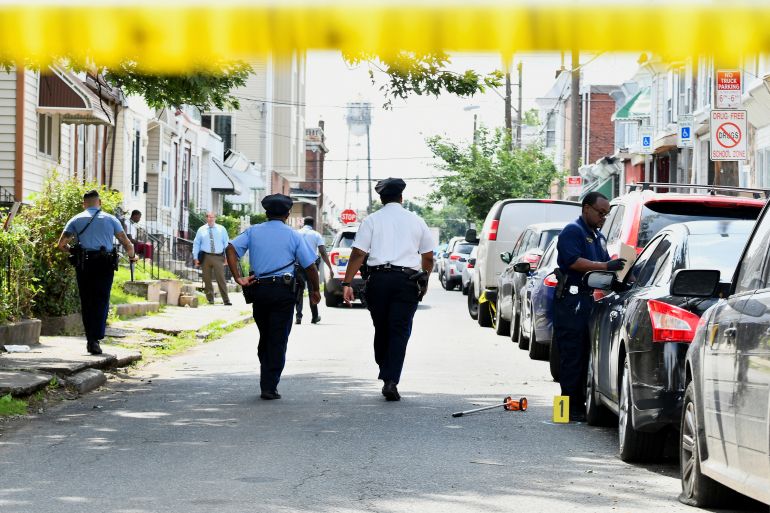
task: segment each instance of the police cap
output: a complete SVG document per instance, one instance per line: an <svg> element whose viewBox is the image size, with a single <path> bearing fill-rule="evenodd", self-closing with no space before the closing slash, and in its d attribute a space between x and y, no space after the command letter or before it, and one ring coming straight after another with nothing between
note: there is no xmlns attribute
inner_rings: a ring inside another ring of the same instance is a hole
<svg viewBox="0 0 770 513"><path fill-rule="evenodd" d="M407 185L401 178L387 178L387 179L379 180L375 186L375 191L382 196L395 196L400 195Z"/></svg>
<svg viewBox="0 0 770 513"><path fill-rule="evenodd" d="M261 203L267 214L271 215L282 216L288 214L293 204L292 198L282 194L271 194L262 199Z"/></svg>
<svg viewBox="0 0 770 513"><path fill-rule="evenodd" d="M83 199L84 201L87 200L95 198L99 198L99 194L97 190L93 189L93 190L88 191L84 194Z"/></svg>

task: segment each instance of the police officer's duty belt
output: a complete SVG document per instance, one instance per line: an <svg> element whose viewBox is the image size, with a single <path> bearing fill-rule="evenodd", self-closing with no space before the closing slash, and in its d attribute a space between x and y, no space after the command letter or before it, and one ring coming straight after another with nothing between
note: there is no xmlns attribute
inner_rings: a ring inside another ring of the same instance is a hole
<svg viewBox="0 0 770 513"><path fill-rule="evenodd" d="M398 266L394 266L390 264L383 264L381 265L373 266L369 266L368 269L369 273L376 272L383 272L394 271L403 272L409 275L413 275L420 271L417 271L408 267Z"/></svg>

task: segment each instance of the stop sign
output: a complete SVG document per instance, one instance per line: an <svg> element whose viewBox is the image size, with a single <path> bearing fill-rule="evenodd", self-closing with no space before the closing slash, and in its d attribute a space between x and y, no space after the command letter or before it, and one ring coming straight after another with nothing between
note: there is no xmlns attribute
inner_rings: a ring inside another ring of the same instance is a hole
<svg viewBox="0 0 770 513"><path fill-rule="evenodd" d="M347 209L341 212L340 217L341 222L346 223L344 224L352 223L356 222L357 218L356 212L351 209Z"/></svg>

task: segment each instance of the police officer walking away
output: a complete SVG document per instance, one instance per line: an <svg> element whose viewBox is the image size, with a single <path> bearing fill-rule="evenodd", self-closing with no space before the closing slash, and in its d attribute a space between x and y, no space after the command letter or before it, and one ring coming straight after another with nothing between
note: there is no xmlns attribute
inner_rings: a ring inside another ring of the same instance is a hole
<svg viewBox="0 0 770 513"><path fill-rule="evenodd" d="M290 197L280 194L267 195L261 202L269 219L265 223L254 225L231 241L226 249L227 263L237 283L243 287L247 301L252 303L253 315L260 334L258 353L260 364L260 378L261 398L267 400L280 399L277 388L285 362L285 357L296 298L294 269L296 261L306 271L310 285L310 304L317 304L321 300L318 273L315 264L316 256L298 232L285 224L293 203ZM238 261L248 250L251 273L248 277L241 277Z"/></svg>
<svg viewBox="0 0 770 513"><path fill-rule="evenodd" d="M589 347L589 320L593 305L593 291L583 283L584 274L591 271L616 271L622 269L625 259L610 260L606 247L606 239L600 231L610 210L609 200L599 192L591 192L582 200L582 213L580 217L565 227L559 236L557 244L559 273L559 283L554 301L553 338L560 353L560 374L561 394L570 397L570 421L585 422L585 396Z"/></svg>
<svg viewBox="0 0 770 513"><path fill-rule="evenodd" d="M75 268L79 294L81 302L81 313L87 341L87 351L94 355L101 354L100 340L104 339L109 306L109 301L114 272L117 268L117 253L113 245L113 238L116 237L125 249L130 261L136 261L136 256L132 245L117 218L101 210L101 202L97 190L92 190L84 194L83 203L84 211L71 218L66 224L58 242L58 249L70 255L70 260ZM78 239L74 247L68 244L74 239Z"/></svg>
<svg viewBox="0 0 770 513"><path fill-rule="evenodd" d="M317 252L318 256L315 263L320 273L320 264L322 258L326 264L330 273L333 273L331 262L327 253L322 235L318 232L314 230L315 221L313 217L304 217L303 228L298 231L311 249ZM301 324L305 288L311 288L303 269L300 266L297 270L297 281L298 279L296 310L296 324ZM315 324L320 322L320 318L317 305L311 302L310 307L312 315L311 323Z"/></svg>
<svg viewBox="0 0 770 513"><path fill-rule="evenodd" d="M384 207L364 219L357 233L343 283L344 301L349 305L355 299L350 283L368 255L367 265L369 276L366 285L366 298L375 329L374 344L375 359L380 369L378 378L384 382L382 393L388 401L399 401L400 397L397 386L400 380L407 345L412 329L413 318L419 301L427 291L428 277L433 269L433 248L437 245L424 220L402 207L402 192L407 184L400 178L388 178L377 183L375 187Z"/></svg>

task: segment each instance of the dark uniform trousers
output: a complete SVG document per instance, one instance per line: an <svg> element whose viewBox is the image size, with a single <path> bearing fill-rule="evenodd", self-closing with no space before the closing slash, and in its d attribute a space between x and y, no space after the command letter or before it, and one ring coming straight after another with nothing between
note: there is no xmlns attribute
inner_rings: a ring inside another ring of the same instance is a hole
<svg viewBox="0 0 770 513"><path fill-rule="evenodd" d="M114 270L108 259L101 258L86 261L85 269L81 270L76 268L76 276L81 304L81 313L87 341L92 342L98 342L104 338L109 307L110 293L114 275Z"/></svg>
<svg viewBox="0 0 770 513"><path fill-rule="evenodd" d="M380 369L378 379L398 383L402 370L408 341L411 334L413 318L418 305L418 288L416 282L409 281L406 273L398 271L373 272L367 281L366 298L375 329L374 344L375 360Z"/></svg>
<svg viewBox="0 0 770 513"><path fill-rule="evenodd" d="M276 391L285 363L285 358L289 334L291 330L296 296L292 287L279 282L254 285L256 289L252 305L253 309L253 316L260 334L258 349L258 355L260 362L260 386L262 391Z"/></svg>
<svg viewBox="0 0 770 513"><path fill-rule="evenodd" d="M560 377L561 393L570 397L570 412L583 412L585 407L585 394L589 351L590 347L589 332L589 321L594 302L591 293L581 291L577 294L571 294L565 291L564 298L554 298L553 323L553 343L557 344L560 355Z"/></svg>
<svg viewBox="0 0 770 513"><path fill-rule="evenodd" d="M303 316L302 312L304 304L304 293L306 288L310 290L309 282L305 270L298 266L297 267L295 274L297 281L296 312L296 317L300 320ZM310 304L310 308L313 318L318 318L318 305L311 303Z"/></svg>

